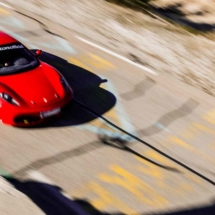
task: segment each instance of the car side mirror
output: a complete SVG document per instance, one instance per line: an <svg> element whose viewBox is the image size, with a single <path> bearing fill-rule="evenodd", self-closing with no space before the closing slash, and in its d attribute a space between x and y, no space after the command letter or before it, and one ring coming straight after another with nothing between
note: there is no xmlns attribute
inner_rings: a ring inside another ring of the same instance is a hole
<svg viewBox="0 0 215 215"><path fill-rule="evenodd" d="M38 57L42 54L42 50L39 50L39 48L36 52L35 56Z"/></svg>

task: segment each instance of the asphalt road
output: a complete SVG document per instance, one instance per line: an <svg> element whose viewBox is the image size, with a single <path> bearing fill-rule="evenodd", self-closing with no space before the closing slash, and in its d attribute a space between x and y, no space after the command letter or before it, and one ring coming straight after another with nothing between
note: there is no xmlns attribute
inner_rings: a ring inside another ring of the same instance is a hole
<svg viewBox="0 0 215 215"><path fill-rule="evenodd" d="M154 71L142 65L131 62L99 45L89 37L72 32L45 19L21 10L15 11L2 5L0 9L0 30L5 31L18 39L31 49L39 48L44 51L40 59L52 65L62 72L74 90L76 102L66 111L66 115L37 128L21 129L0 124L0 159L1 173L21 191L27 195L47 214L75 214L74 210L81 210L85 208L89 214L139 214L152 213L163 214L168 212L172 214L180 209L187 215L186 209L193 210L197 207L199 212L203 211L209 205L213 205L215 178L214 138L215 132L215 99L207 94L158 71ZM212 207L206 210L213 210Z"/></svg>

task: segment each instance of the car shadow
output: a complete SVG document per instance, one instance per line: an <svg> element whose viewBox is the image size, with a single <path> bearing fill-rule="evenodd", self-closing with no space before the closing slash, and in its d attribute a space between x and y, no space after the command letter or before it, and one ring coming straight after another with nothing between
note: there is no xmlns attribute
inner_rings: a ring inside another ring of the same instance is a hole
<svg viewBox="0 0 215 215"><path fill-rule="evenodd" d="M100 87L101 84L107 82L107 80L104 80L95 74L77 66L70 63L66 60L52 54L43 51L39 58L42 61L52 66L58 70L65 78L73 90L75 99L76 100L82 103L90 109L97 113L98 115L102 115L113 107L116 103L116 97L110 92ZM32 127L35 128L52 127L65 126L73 126L83 124L89 122L97 117L87 110L79 105L75 102L71 102L65 107L61 116L57 118L55 117L49 119L42 125ZM37 50L32 50L30 51L34 52Z"/></svg>
<svg viewBox="0 0 215 215"><path fill-rule="evenodd" d="M4 178L18 190L24 194L36 204L45 214L50 215L112 215L124 215L121 213L103 213L98 210L85 199L69 198L64 195L63 191L60 187L53 185L45 183L28 180L29 181L21 181L14 178L4 176Z"/></svg>
<svg viewBox="0 0 215 215"><path fill-rule="evenodd" d="M14 186L14 188L24 194L47 215L57 215L61 214L66 215L125 215L120 212L114 212L110 213L102 212L97 209L86 199L73 198L71 193L70 198L64 195L64 190L58 186L31 180L27 180L21 181L15 178L7 176L3 176L5 180ZM154 212L145 213L143 214L152 215L156 214L161 215L210 215L215 214L215 207L214 200L205 205L201 205L185 209L172 209L171 212L166 211L153 213Z"/></svg>
<svg viewBox="0 0 215 215"><path fill-rule="evenodd" d="M196 203L196 207L194 207L183 209L175 209L174 211L174 208L171 212L167 212L159 213L159 215L211 215L215 214L215 204L214 199L206 205L197 205ZM149 215L150 215L150 213L146 214ZM152 213L151 215L153 215Z"/></svg>

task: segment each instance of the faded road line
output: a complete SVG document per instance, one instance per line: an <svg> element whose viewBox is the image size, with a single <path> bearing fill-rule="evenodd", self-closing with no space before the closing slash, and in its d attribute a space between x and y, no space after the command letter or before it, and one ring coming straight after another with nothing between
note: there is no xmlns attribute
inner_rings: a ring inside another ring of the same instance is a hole
<svg viewBox="0 0 215 215"><path fill-rule="evenodd" d="M0 2L0 5L4 6L8 8L13 9L12 7L4 3Z"/></svg>
<svg viewBox="0 0 215 215"><path fill-rule="evenodd" d="M37 171L31 170L30 169L27 173L28 176L32 179L38 182L49 184L53 185L54 183L48 178L41 173Z"/></svg>
<svg viewBox="0 0 215 215"><path fill-rule="evenodd" d="M81 41L87 44L103 51L111 55L120 59L137 67L146 71L147 72L148 72L154 75L158 75L157 73L150 69L146 67L136 63L126 58L111 51L98 45L91 42L87 40L82 38L83 37L76 36L74 37Z"/></svg>

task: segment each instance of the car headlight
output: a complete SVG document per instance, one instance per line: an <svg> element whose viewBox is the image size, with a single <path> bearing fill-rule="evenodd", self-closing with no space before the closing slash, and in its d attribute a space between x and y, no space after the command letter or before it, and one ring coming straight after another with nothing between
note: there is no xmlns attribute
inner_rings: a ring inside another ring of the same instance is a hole
<svg viewBox="0 0 215 215"><path fill-rule="evenodd" d="M61 76L60 81L65 91L67 91L69 88L69 86L67 82L63 76L62 78Z"/></svg>
<svg viewBox="0 0 215 215"><path fill-rule="evenodd" d="M9 103L15 105L19 106L19 103L9 95L6 93L0 93L0 97Z"/></svg>

